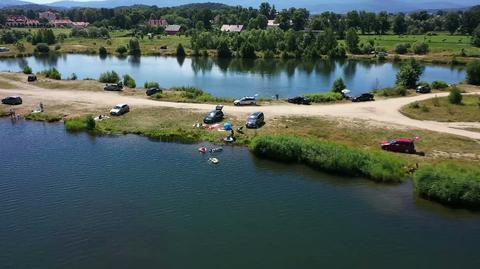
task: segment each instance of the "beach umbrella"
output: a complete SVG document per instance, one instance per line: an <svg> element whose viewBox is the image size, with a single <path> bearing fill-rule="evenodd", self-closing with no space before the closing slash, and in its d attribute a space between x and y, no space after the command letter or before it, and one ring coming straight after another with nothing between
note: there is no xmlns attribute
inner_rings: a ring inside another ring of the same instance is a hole
<svg viewBox="0 0 480 269"><path fill-rule="evenodd" d="M224 124L224 129L228 131L232 130L233 127L231 123L229 122L228 122Z"/></svg>

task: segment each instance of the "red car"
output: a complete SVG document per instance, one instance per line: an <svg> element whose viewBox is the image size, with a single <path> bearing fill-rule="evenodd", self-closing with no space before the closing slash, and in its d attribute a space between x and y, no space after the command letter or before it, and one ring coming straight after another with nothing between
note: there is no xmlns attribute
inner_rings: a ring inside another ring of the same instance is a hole
<svg viewBox="0 0 480 269"><path fill-rule="evenodd" d="M415 139L405 138L398 138L390 141L386 141L382 142L381 147L384 150L395 152L407 153L412 154L416 153L415 144L414 146Z"/></svg>

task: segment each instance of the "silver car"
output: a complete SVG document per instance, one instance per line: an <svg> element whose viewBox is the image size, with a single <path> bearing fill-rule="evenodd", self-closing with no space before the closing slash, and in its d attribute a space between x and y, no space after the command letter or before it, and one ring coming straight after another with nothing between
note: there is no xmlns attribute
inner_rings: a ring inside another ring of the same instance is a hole
<svg viewBox="0 0 480 269"><path fill-rule="evenodd" d="M236 106L249 105L257 105L256 98L254 97L244 97L240 99L234 101L234 105Z"/></svg>
<svg viewBox="0 0 480 269"><path fill-rule="evenodd" d="M128 105L126 104L117 104L117 105L113 107L110 111L110 114L114 116L118 116L122 115L126 113L130 110Z"/></svg>

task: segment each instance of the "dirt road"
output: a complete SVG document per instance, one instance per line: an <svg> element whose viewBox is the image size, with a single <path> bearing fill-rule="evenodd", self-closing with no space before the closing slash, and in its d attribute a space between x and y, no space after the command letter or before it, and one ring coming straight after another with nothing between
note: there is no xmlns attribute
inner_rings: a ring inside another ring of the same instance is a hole
<svg viewBox="0 0 480 269"><path fill-rule="evenodd" d="M279 104L256 107L241 107L225 106L224 111L230 115L243 116L253 111L262 110L267 116L320 116L337 117L351 119L360 119L409 127L457 135L480 140L480 133L459 129L460 128L480 128L480 123L447 123L415 120L402 115L398 110L403 106L415 101L419 101L431 98L435 96L442 97L448 93L439 93L437 94L428 94L417 96L386 99L373 102L302 106L287 104ZM91 91L57 90L45 89L22 83L17 83L18 89L0 89L1 96L12 95L21 95L26 100L43 101L46 105L50 102L88 106L107 108L119 103L128 103L133 110L137 107L167 107L187 109L202 111L209 111L214 107L210 104L200 104L165 102L150 100L143 96L128 96L113 92Z"/></svg>

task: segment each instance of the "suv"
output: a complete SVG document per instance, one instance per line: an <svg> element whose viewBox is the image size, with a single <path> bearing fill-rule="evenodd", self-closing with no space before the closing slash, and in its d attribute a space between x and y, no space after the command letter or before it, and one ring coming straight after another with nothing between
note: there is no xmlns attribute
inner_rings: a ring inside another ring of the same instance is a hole
<svg viewBox="0 0 480 269"><path fill-rule="evenodd" d="M381 144L381 148L384 150L395 152L407 153L412 154L416 153L416 151L413 139L405 138L399 138L389 141L385 141Z"/></svg>
<svg viewBox="0 0 480 269"><path fill-rule="evenodd" d="M161 93L162 91L161 89L157 88L151 88L146 90L146 94L147 96L151 96L157 93Z"/></svg>
<svg viewBox="0 0 480 269"><path fill-rule="evenodd" d="M246 121L246 127L249 128L258 128L264 125L265 124L264 120L264 116L263 112L255 112L251 114L250 114Z"/></svg>
<svg viewBox="0 0 480 269"><path fill-rule="evenodd" d="M255 97L244 97L240 99L234 101L234 105L236 106L247 105L255 105L257 104L256 99Z"/></svg>
<svg viewBox="0 0 480 269"><path fill-rule="evenodd" d="M370 101L374 101L375 99L374 100L374 95L370 93L364 93L359 96L355 97L352 98L352 102L359 102Z"/></svg>
<svg viewBox="0 0 480 269"><path fill-rule="evenodd" d="M29 82L33 82L37 80L37 79L36 75L30 74L29 76L28 74L27 81Z"/></svg>
<svg viewBox="0 0 480 269"><path fill-rule="evenodd" d="M431 90L429 86L421 85L422 86L418 86L416 90L417 93L423 93L421 94L431 93Z"/></svg>
<svg viewBox="0 0 480 269"><path fill-rule="evenodd" d="M311 102L310 98L303 96L295 96L297 97L290 98L289 97L287 101L290 103L297 104L310 105L311 103Z"/></svg>
<svg viewBox="0 0 480 269"><path fill-rule="evenodd" d="M126 104L117 104L117 105L113 107L110 111L110 114L114 116L119 116L128 112L129 112L129 106Z"/></svg>
<svg viewBox="0 0 480 269"><path fill-rule="evenodd" d="M105 91L122 91L123 87L124 86L120 83L116 83L118 84L106 84L106 86L104 88Z"/></svg>
<svg viewBox="0 0 480 269"><path fill-rule="evenodd" d="M13 105L18 105L22 104L22 98L18 96L10 96L1 100L2 104Z"/></svg>
<svg viewBox="0 0 480 269"><path fill-rule="evenodd" d="M223 108L223 106L217 106L215 109L215 110L210 111L205 117L203 121L204 121L205 124L210 124L222 121L224 117L224 114L222 110Z"/></svg>

